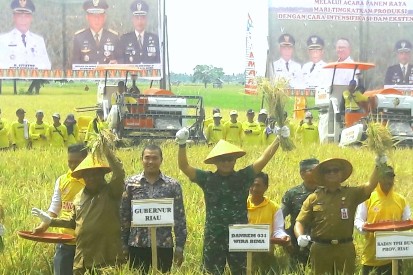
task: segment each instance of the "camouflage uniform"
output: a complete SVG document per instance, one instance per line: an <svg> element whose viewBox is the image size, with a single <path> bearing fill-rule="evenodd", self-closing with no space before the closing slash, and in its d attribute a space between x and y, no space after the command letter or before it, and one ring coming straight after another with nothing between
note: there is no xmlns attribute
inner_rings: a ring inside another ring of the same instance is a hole
<svg viewBox="0 0 413 275"><path fill-rule="evenodd" d="M293 246L293 250L290 255L291 257L291 267L298 267L296 262L306 265L308 261L310 245L304 248L300 248L297 243L297 240L294 233L294 227L296 219L301 209L303 203L306 199L313 191L307 189L303 183L302 184L294 187L288 190L284 195L282 199L282 212L285 219L290 214L290 227L286 228L286 232L291 236L291 242Z"/></svg>
<svg viewBox="0 0 413 275"><path fill-rule="evenodd" d="M228 253L228 226L232 224L248 224L247 211L247 206L246 204L249 192L249 188L254 179L254 172L251 165L228 176L222 176L217 173L196 169L196 177L194 181L203 189L206 208L206 216L204 236L203 259L203 265L204 271L213 274L222 274L227 260L232 274L245 274L246 270L246 253Z"/></svg>

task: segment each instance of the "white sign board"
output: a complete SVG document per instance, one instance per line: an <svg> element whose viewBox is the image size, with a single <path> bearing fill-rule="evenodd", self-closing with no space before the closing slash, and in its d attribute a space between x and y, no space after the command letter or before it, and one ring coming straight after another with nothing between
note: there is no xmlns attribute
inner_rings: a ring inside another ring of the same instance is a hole
<svg viewBox="0 0 413 275"><path fill-rule="evenodd" d="M270 226L265 224L260 225L246 224L240 224L236 225L229 225L229 252L264 252L269 251L270 247Z"/></svg>
<svg viewBox="0 0 413 275"><path fill-rule="evenodd" d="M376 259L398 259L413 258L413 232L396 232L375 232L376 242Z"/></svg>
<svg viewBox="0 0 413 275"><path fill-rule="evenodd" d="M132 214L132 218L131 227L146 227L169 226L174 226L174 198L166 198L164 199L157 199L135 200L131 201Z"/></svg>

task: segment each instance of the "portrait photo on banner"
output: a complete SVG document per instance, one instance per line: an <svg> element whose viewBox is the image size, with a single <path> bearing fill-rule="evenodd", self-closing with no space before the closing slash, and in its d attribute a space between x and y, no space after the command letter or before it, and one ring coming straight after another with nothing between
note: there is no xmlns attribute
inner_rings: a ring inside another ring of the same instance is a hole
<svg viewBox="0 0 413 275"><path fill-rule="evenodd" d="M271 0L269 4L268 16L269 30L268 38L269 52L267 59L267 76L271 78L284 77L288 79L291 87L299 89L312 88L317 85L331 85L333 74L333 69L324 69L325 64L336 62L362 62L375 64L374 68L366 70L337 69L334 76L334 85L348 85L350 80L354 78L361 84L367 83L370 89L381 88L385 85L413 85L413 68L410 56L413 40L413 30L410 26L413 22L413 1L326 1L322 0L308 1L303 0L286 2ZM390 68L396 65L396 70Z"/></svg>
<svg viewBox="0 0 413 275"><path fill-rule="evenodd" d="M134 66L146 71L148 75L161 76L162 36L163 25L160 0L79 0L75 1L35 0L6 0L0 2L0 18L4 23L0 27L0 68L1 78L13 78L23 75L29 78L37 76L44 78L97 78L88 72L95 69L97 65L114 64L126 64ZM150 73L153 69L157 73Z"/></svg>

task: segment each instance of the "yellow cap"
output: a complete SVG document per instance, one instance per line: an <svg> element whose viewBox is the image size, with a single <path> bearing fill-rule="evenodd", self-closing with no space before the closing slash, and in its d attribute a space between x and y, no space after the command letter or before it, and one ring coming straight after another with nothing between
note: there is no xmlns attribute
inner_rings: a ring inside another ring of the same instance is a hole
<svg viewBox="0 0 413 275"><path fill-rule="evenodd" d="M349 178L352 172L353 168L350 162L344 159L338 158L331 158L319 163L311 172L312 178L320 185L322 185L324 178L323 170L328 169L328 167L336 167L341 169L342 171L342 176L341 183L345 181L345 180Z"/></svg>
<svg viewBox="0 0 413 275"><path fill-rule="evenodd" d="M230 143L226 141L221 139L214 147L208 155L206 159L205 158L204 163L209 164L213 164L216 162L216 158L220 156L234 156L235 158L239 158L245 155L247 153L246 152L237 146Z"/></svg>
<svg viewBox="0 0 413 275"><path fill-rule="evenodd" d="M80 178L82 177L82 173L86 170L95 169L101 169L105 174L111 172L111 169L108 164L107 164L102 161L95 158L91 155L88 155L76 168L72 173L72 176L76 178Z"/></svg>

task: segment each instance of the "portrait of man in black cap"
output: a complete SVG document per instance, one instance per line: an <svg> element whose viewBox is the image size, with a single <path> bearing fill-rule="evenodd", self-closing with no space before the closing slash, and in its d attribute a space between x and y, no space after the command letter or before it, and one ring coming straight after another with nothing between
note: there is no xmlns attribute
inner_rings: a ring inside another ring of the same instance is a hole
<svg viewBox="0 0 413 275"><path fill-rule="evenodd" d="M7 69L11 68L22 69L32 69L51 70L51 64L43 37L32 32L30 29L33 18L33 14L35 11L35 6L32 0L13 0L10 6L13 12L13 20L14 28L9 32L0 34L0 69Z"/></svg>
<svg viewBox="0 0 413 275"><path fill-rule="evenodd" d="M81 29L75 33L73 41L72 62L72 70L81 69L88 69L83 66L78 66L78 64L112 64L116 63L114 52L119 39L117 32L113 30L104 28L106 20L106 11L109 7L106 0L86 0L83 4L83 8L86 13L86 17L88 24L88 28Z"/></svg>
<svg viewBox="0 0 413 275"><path fill-rule="evenodd" d="M307 40L307 50L309 58L309 62L305 63L302 68L303 83L306 88L311 87L323 86L327 86L331 84L332 75L329 72L329 70L323 68L327 63L323 60L324 54L324 48L325 44L323 39L316 35L311 35Z"/></svg>
<svg viewBox="0 0 413 275"><path fill-rule="evenodd" d="M270 68L271 73L270 74L271 78L275 79L280 78L284 78L288 80L291 87L295 87L300 83L302 79L301 70L301 65L293 60L294 50L295 44L295 40L293 36L287 33L281 35L278 39L279 48L279 59L271 63Z"/></svg>
<svg viewBox="0 0 413 275"><path fill-rule="evenodd" d="M410 63L411 57L412 43L408 40L404 39L398 41L395 45L395 51L397 54L398 64L388 67L386 72L384 84L387 85L413 85L413 67Z"/></svg>
<svg viewBox="0 0 413 275"><path fill-rule="evenodd" d="M141 0L136 0L129 6L132 13L132 22L134 27L134 31L124 34L120 39L119 45L116 49L116 59L119 64L153 64L160 63L160 55L159 38L157 34L146 31L148 18L147 18L149 7L147 3Z"/></svg>

